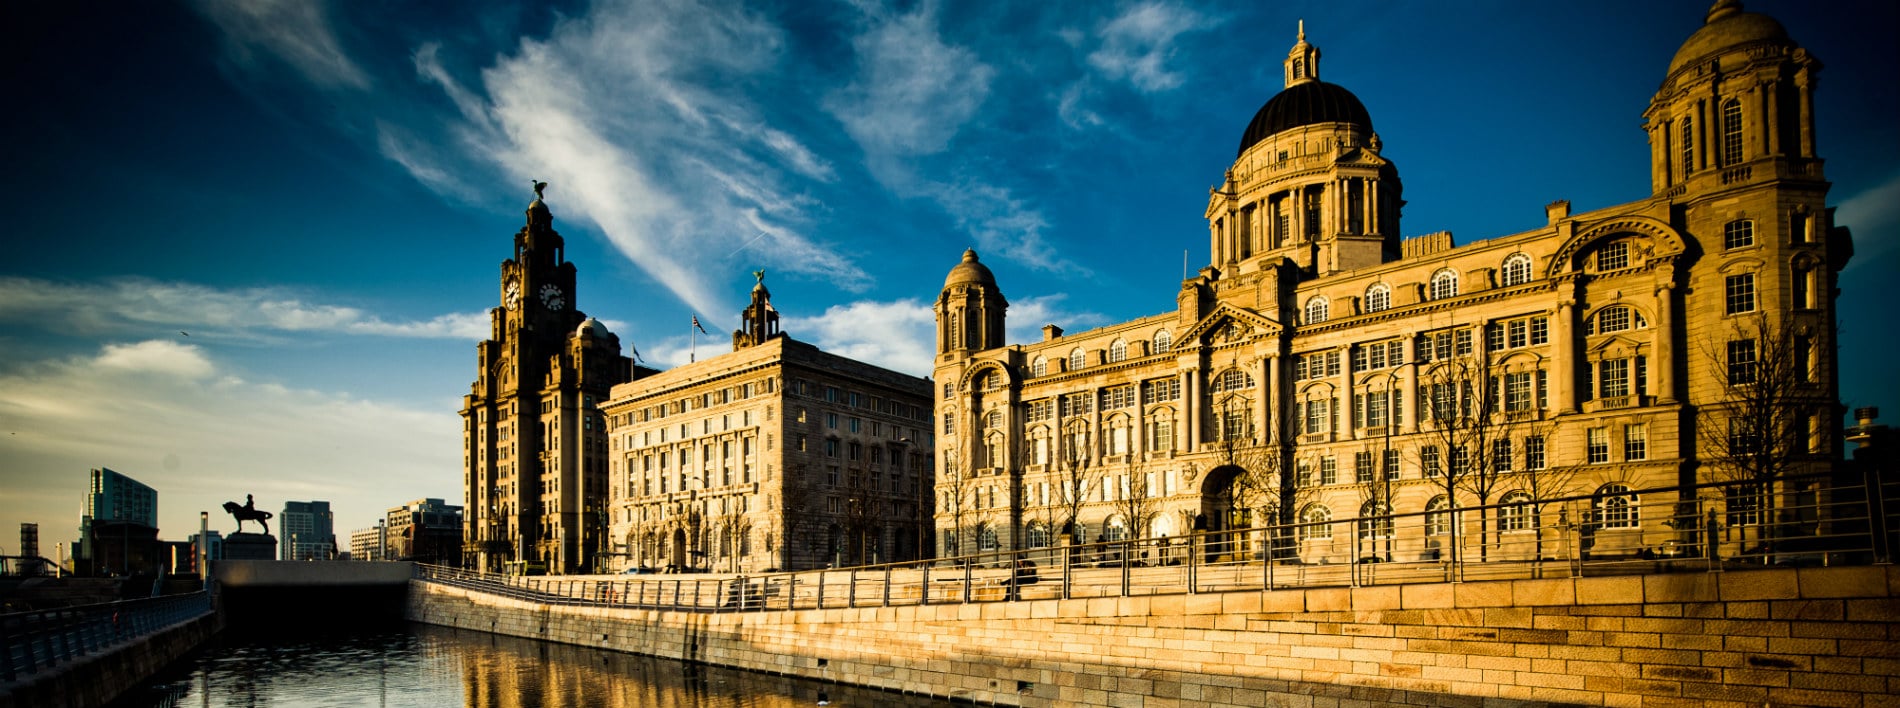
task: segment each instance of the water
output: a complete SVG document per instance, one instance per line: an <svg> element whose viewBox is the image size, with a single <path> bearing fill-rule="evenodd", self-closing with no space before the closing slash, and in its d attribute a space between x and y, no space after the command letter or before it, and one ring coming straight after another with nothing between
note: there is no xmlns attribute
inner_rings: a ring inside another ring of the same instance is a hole
<svg viewBox="0 0 1900 708"><path fill-rule="evenodd" d="M407 624L385 629L341 632L249 633L228 630L204 648L131 691L114 704L120 708L191 706L243 706L247 707L470 706L505 708L532 706L691 706L695 708L810 706L942 706L946 701L601 650L425 625Z"/></svg>

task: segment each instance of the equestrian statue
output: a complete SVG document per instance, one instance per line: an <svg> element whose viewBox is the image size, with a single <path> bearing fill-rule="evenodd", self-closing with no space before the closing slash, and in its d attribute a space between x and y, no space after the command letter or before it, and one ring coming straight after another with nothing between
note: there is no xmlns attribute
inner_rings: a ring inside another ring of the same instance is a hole
<svg viewBox="0 0 1900 708"><path fill-rule="evenodd" d="M247 494L245 504L241 506L234 502L228 501L223 504L223 508L237 520L238 526L236 533L243 533L243 525L246 520L256 521L263 527L265 536L269 534L268 521L273 516L271 512L256 509L251 495Z"/></svg>

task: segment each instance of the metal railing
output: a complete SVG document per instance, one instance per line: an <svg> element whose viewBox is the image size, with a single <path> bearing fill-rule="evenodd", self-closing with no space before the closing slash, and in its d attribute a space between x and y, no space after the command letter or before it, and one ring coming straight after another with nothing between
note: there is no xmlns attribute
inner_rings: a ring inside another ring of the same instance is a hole
<svg viewBox="0 0 1900 708"><path fill-rule="evenodd" d="M109 653L129 643L183 622L203 617L213 611L211 593L202 590L192 593L81 606L63 609L0 614L0 681L9 682L93 654Z"/></svg>
<svg viewBox="0 0 1900 708"><path fill-rule="evenodd" d="M990 552L927 561L781 573L527 577L499 575L417 564L418 578L535 602L724 612L960 603L1030 599L1120 596L1630 574L1712 572L1771 565L1845 565L1889 562L1900 522L1900 480L1881 484L1838 483L1822 476L1779 480L1771 494L1756 493L1748 484L1718 484L1633 490L1610 496L1587 495L1430 511L1197 533L1173 539L1153 538Z"/></svg>

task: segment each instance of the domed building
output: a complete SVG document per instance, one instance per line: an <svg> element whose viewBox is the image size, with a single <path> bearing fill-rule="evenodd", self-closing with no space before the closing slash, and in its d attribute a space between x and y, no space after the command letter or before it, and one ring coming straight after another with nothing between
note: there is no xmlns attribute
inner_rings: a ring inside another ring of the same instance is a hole
<svg viewBox="0 0 1900 708"><path fill-rule="evenodd" d="M1575 553L1614 558L1703 543L1701 518L1720 519L1717 547L1731 552L1761 543L1772 509L1807 493L1803 476L1841 457L1834 299L1837 275L1853 252L1848 230L1833 225L1821 160L1815 154L1812 90L1821 64L1770 18L1721 0L1679 49L1644 117L1654 194L1640 201L1574 214L1564 200L1547 205L1543 228L1457 245L1448 232L1402 237L1403 186L1362 101L1347 88L1322 81L1319 50L1301 33L1284 61L1284 86L1244 125L1236 158L1207 199L1211 262L1180 285L1172 311L1078 333L1045 326L1042 342L1003 343L1006 304L994 275L970 251L952 268L937 303L937 553L946 555L1181 534L1214 531L1207 557L1296 559L1308 563L1437 560L1457 552L1492 561L1556 556L1559 520L1590 532ZM1155 542L1149 561L1182 561L1183 546ZM1667 488L1715 482L1749 482L1699 494ZM1398 519L1336 528L1328 522L1389 514ZM1270 537L1253 526L1295 525Z"/></svg>

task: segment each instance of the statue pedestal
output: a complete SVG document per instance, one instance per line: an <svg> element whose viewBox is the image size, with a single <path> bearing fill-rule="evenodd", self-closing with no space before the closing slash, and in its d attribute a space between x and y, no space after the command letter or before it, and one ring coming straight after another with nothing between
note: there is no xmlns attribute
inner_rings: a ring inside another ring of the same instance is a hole
<svg viewBox="0 0 1900 708"><path fill-rule="evenodd" d="M276 560L278 553L278 541L273 535L239 532L226 537L223 542L224 560Z"/></svg>

